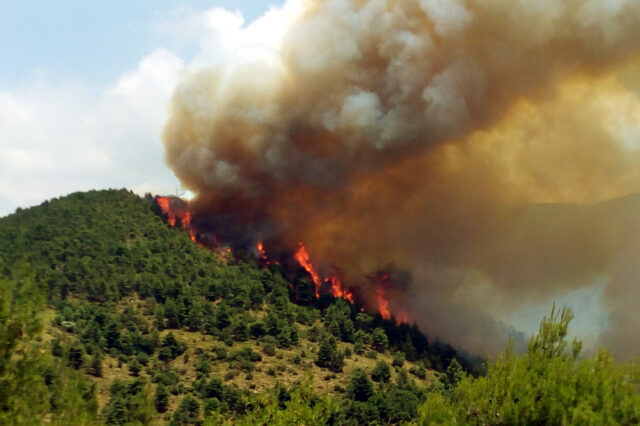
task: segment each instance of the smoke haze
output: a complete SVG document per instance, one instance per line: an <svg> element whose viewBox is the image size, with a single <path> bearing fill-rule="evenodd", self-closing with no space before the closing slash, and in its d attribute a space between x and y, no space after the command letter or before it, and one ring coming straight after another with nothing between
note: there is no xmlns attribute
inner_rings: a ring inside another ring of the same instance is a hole
<svg viewBox="0 0 640 426"><path fill-rule="evenodd" d="M199 219L207 221L220 237L238 246L253 246L260 239L292 250L301 241L320 268L339 267L349 284L366 287L365 276L390 267L411 272L389 295L392 313L406 308L423 330L477 354L500 349L510 328L499 321L499 313L592 285L595 280L605 280L604 301L610 320L601 340L622 356L638 354L640 324L633 313L640 300L638 275L640 197L631 195L640 191L640 2L633 0L402 0L289 1L263 18L280 24L283 36L270 48L252 47L227 64L198 70L187 76L175 91L163 137L167 162L186 188L197 194L191 205Z"/></svg>

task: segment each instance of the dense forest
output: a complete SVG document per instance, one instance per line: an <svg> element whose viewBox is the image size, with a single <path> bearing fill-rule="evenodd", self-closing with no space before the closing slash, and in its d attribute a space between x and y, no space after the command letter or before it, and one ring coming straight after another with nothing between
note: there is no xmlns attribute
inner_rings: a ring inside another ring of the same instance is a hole
<svg viewBox="0 0 640 426"><path fill-rule="evenodd" d="M304 269L292 274L276 265L262 266L246 254L199 247L181 229L167 226L153 196L142 198L124 189L72 194L0 219L0 424L308 424L634 424L640 422L640 370L637 363L621 364L603 349L592 357L581 356L581 343L565 341L572 312L566 309L554 310L541 323L540 332L531 339L527 354L515 354L508 346L502 355L482 368L457 353L454 348L424 335L416 326L397 323L330 295L313 298L313 284Z"/></svg>

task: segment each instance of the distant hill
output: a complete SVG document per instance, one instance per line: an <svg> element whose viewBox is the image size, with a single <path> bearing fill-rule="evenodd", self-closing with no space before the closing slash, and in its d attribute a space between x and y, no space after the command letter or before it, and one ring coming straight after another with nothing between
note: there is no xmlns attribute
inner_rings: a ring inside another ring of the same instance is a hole
<svg viewBox="0 0 640 426"><path fill-rule="evenodd" d="M289 406L319 422L374 418L385 424L416 419L418 406L439 371L445 371L457 355L452 347L428 340L415 326L399 325L376 314L361 312L358 306L330 296L300 306L292 296L312 291L313 285L304 271L289 277L275 265L260 267L249 256L199 247L182 230L170 228L164 221L153 196L143 198L123 189L72 194L0 219L0 274L14 283L32 282L35 293L43 295L45 310L40 316L45 328L38 338L54 358L49 361L77 379L85 401L91 402L94 394L97 406L86 405L86 410L95 410L93 421L111 423L173 421L179 424L257 416L272 402L279 412ZM42 416L55 416L56 404L47 406ZM365 391L367 404L353 405L363 397L360 393ZM73 371L83 372L82 377L73 376Z"/></svg>

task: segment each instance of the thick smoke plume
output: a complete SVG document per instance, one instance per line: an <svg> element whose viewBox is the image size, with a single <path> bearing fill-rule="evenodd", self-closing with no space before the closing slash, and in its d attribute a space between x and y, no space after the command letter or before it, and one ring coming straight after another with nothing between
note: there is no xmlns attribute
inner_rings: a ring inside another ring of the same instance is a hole
<svg viewBox="0 0 640 426"><path fill-rule="evenodd" d="M192 203L195 217L232 245L250 247L263 240L267 247L292 250L302 241L320 268L340 267L348 283L366 286L366 277L390 267L411 272L391 298L391 307L405 308L424 330L477 353L499 348L508 330L497 318L528 304L603 281L609 324L603 340L622 356L640 350L640 323L633 311L640 300L638 285L640 198L629 195L640 191L640 101L637 76L640 62L640 3L636 0L311 0L287 3L280 11L286 30L279 46L225 66L199 70L188 76L175 92L164 134L167 161L185 187L197 194Z"/></svg>

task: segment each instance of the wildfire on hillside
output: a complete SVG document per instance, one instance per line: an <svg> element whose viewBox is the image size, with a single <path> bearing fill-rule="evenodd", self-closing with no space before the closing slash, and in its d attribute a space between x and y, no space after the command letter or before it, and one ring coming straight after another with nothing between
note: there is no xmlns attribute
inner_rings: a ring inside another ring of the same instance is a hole
<svg viewBox="0 0 640 426"><path fill-rule="evenodd" d="M383 318L388 320L393 317L387 297L387 290L393 284L388 273L382 273L374 279L366 279L375 286L376 297L375 303L371 303L366 295L356 296L353 289L344 284L338 268L333 267L327 275L323 275L316 269L304 244L300 242L292 256L298 266L304 269L313 283L315 292L315 298L319 299L323 294L330 294L335 298L341 298L352 304L362 304L380 313ZM215 238L206 240L199 238L200 234L193 220L193 213L186 202L176 197L156 196L156 201L167 223L171 227L179 226L188 233L190 239L201 246L219 251L218 242ZM272 260L269 256L263 241L258 241L255 246L255 255L260 264L264 266L274 265L280 265L279 260ZM404 309L399 309L395 319L397 324L410 323L410 318ZM223 255L228 255L232 250L228 247L223 247Z"/></svg>
<svg viewBox="0 0 640 426"><path fill-rule="evenodd" d="M192 220L192 212L186 208L186 203L179 199L174 197L167 197L157 196L156 201L166 218L167 222L171 227L175 227L180 222L181 227L187 231L191 240L196 243L196 233L195 228L193 228L191 224Z"/></svg>
<svg viewBox="0 0 640 426"><path fill-rule="evenodd" d="M638 236L637 205L625 197L640 196L639 120L640 114L640 0L477 1L445 0L364 1L289 0L250 25L232 29L236 40L264 39L265 43L239 43L232 60L202 61L182 78L174 91L162 135L166 163L193 197L189 202L198 234L214 235L234 249L254 253L260 239L272 260L287 252L291 261L303 241L306 254L298 253L320 296L350 289L365 306L397 317L403 307L424 331L473 353L490 353L506 344L520 310L524 312L577 291L592 295L594 285L603 286L592 320L603 327L592 336L618 353L634 356L640 351L637 279ZM389 286L375 279L376 272L390 267L397 268ZM331 279L333 266L340 267L339 280ZM608 202L621 199L621 208ZM606 312L608 322L597 319Z"/></svg>
<svg viewBox="0 0 640 426"><path fill-rule="evenodd" d="M389 278L388 274L383 274L380 280L380 284L376 288L376 292L379 312L383 318L388 319L392 316L391 315L388 305L388 301L386 297L387 290L389 285Z"/></svg>
<svg viewBox="0 0 640 426"><path fill-rule="evenodd" d="M294 257L299 264L307 271L312 279L315 286L315 294L317 299L319 296L319 291L322 284L320 277L315 270L310 260L310 257L306 250L305 246L300 242L299 248L295 254Z"/></svg>
<svg viewBox="0 0 640 426"><path fill-rule="evenodd" d="M336 270L332 270L330 276L321 279L310 260L310 257L304 244L299 243L299 247L294 257L297 261L309 274L314 282L316 298L320 297L320 290L324 283L330 287L330 292L334 297L344 299L352 303L355 303L355 297L352 291L344 285Z"/></svg>

